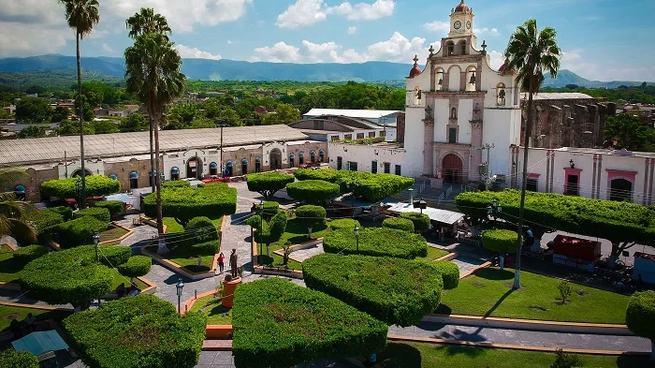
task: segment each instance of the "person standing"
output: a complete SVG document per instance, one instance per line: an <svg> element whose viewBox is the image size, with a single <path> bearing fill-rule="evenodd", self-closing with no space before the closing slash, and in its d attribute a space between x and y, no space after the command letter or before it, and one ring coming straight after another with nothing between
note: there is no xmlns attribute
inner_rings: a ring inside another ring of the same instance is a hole
<svg viewBox="0 0 655 368"><path fill-rule="evenodd" d="M220 252L218 259L219 273L223 273L224 269L224 261L225 257L223 252Z"/></svg>
<svg viewBox="0 0 655 368"><path fill-rule="evenodd" d="M25 319L25 321L27 328L28 333L34 332L36 329L36 319L32 313L29 313Z"/></svg>
<svg viewBox="0 0 655 368"><path fill-rule="evenodd" d="M236 249L232 249L232 254L231 252L230 259L231 275L234 279L235 278L238 276L237 267L237 251Z"/></svg>

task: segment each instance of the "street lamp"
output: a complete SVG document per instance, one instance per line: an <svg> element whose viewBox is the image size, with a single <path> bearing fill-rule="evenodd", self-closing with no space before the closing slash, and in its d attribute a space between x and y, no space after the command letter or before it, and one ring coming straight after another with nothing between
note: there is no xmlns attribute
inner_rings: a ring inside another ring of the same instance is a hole
<svg viewBox="0 0 655 368"><path fill-rule="evenodd" d="M493 198L491 206L488 206L488 215L491 216L496 217L498 213L502 212L502 206L497 198Z"/></svg>
<svg viewBox="0 0 655 368"><path fill-rule="evenodd" d="M99 263L98 248L100 238L100 236L97 232L93 235L93 239L95 246L96 263Z"/></svg>
<svg viewBox="0 0 655 368"><path fill-rule="evenodd" d="M179 278L177 283L176 284L177 293L178 299L178 312L181 317L181 297L183 292L184 284L181 278Z"/></svg>
<svg viewBox="0 0 655 368"><path fill-rule="evenodd" d="M354 233L356 237L357 253L358 255L359 253L359 231L360 229L358 225L356 225L354 229Z"/></svg>
<svg viewBox="0 0 655 368"><path fill-rule="evenodd" d="M81 205L82 201L81 194L81 187L82 185L81 178L78 177L78 178L75 184L76 191L78 203L78 208L81 209L82 209Z"/></svg>

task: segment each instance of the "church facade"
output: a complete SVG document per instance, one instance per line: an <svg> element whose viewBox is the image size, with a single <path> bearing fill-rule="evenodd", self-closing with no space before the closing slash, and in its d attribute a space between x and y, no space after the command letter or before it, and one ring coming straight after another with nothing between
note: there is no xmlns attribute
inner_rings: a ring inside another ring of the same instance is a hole
<svg viewBox="0 0 655 368"><path fill-rule="evenodd" d="M438 51L432 45L424 70L418 66L418 57L414 59L414 67L406 81L407 92L405 134L404 144L406 151L405 167L407 176L430 178L433 187L441 188L445 185L487 181L488 175L508 179L511 172L510 146L520 144L521 121L520 94L513 73L504 65L498 70L492 69L484 40L480 47L473 30L474 11L463 1L450 12L450 34L442 40Z"/></svg>

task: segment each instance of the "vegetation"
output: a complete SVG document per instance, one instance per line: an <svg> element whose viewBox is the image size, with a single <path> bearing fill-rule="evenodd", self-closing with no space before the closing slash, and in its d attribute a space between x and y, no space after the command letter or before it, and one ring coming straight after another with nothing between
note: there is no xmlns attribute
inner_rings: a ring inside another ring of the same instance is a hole
<svg viewBox="0 0 655 368"><path fill-rule="evenodd" d="M617 149L626 149L632 151L655 152L655 129L646 122L642 121L639 116L629 113L624 113L616 116L608 116L604 134L606 138L612 142L612 146Z"/></svg>
<svg viewBox="0 0 655 368"><path fill-rule="evenodd" d="M308 236L311 240L312 236L312 229L317 226L325 224L327 213L325 208L318 206L308 205L298 207L295 211L296 219L300 222L304 224L308 229Z"/></svg>
<svg viewBox="0 0 655 368"><path fill-rule="evenodd" d="M402 218L411 220L413 222L415 231L421 233L425 232L425 231L429 230L430 223L430 219L428 215L424 214L411 212L406 212L408 213L403 213L399 216Z"/></svg>
<svg viewBox="0 0 655 368"><path fill-rule="evenodd" d="M515 253L516 249L516 243L518 240L518 235L515 231L500 229L493 230L487 230L482 233L482 245L493 252L504 254L507 253Z"/></svg>
<svg viewBox="0 0 655 368"><path fill-rule="evenodd" d="M0 368L38 368L40 367L38 358L29 352L25 351L17 351L12 348L5 349L7 350L0 351Z"/></svg>
<svg viewBox="0 0 655 368"><path fill-rule="evenodd" d="M222 306L222 297L215 295L210 295L205 297L197 299L194 303L191 309L192 312L199 312L205 314L207 317L207 325L232 325L232 309Z"/></svg>
<svg viewBox="0 0 655 368"><path fill-rule="evenodd" d="M459 284L460 278L460 271L458 265L452 262L446 261L430 262L429 264L433 267L437 269L442 276L443 282L443 288L446 290L451 290L457 288Z"/></svg>
<svg viewBox="0 0 655 368"><path fill-rule="evenodd" d="M58 241L62 249L71 248L86 244L94 244L93 236L107 229L107 222L101 221L91 216L84 216L58 225L55 230L58 235Z"/></svg>
<svg viewBox="0 0 655 368"><path fill-rule="evenodd" d="M425 314L431 313L438 306L443 285L442 277L438 269L419 261L412 261L396 258L384 258L352 255L346 256L331 254L322 254L311 258L303 262L303 273L305 284L311 289L326 293L390 325L409 326L417 324Z"/></svg>
<svg viewBox="0 0 655 368"><path fill-rule="evenodd" d="M30 126L25 128L18 132L17 137L21 139L30 138L41 138L46 136L46 126L40 125L32 125Z"/></svg>
<svg viewBox="0 0 655 368"><path fill-rule="evenodd" d="M93 205L97 208L105 208L109 211L112 218L115 218L125 212L125 202L118 200L107 200L103 201L98 201Z"/></svg>
<svg viewBox="0 0 655 368"><path fill-rule="evenodd" d="M383 227L391 228L405 231L413 233L415 231L414 224L411 220L403 218L395 217L390 217L385 219L382 223Z"/></svg>
<svg viewBox="0 0 655 368"><path fill-rule="evenodd" d="M5 245L0 245L0 282L16 282L20 277L19 273L24 267L25 263L17 259L13 256L15 252L12 249Z"/></svg>
<svg viewBox="0 0 655 368"><path fill-rule="evenodd" d="M256 229L255 234L255 241L260 244L265 244L269 247L271 243L277 242L282 236L287 226L287 216L285 212L279 212L269 220L271 221L262 221L262 218L258 215L250 217L246 222L247 224Z"/></svg>
<svg viewBox="0 0 655 368"><path fill-rule="evenodd" d="M323 181L317 180L306 180L287 184L287 193L291 198L309 203L320 203L337 197L340 193L340 189L338 185Z"/></svg>
<svg viewBox="0 0 655 368"><path fill-rule="evenodd" d="M334 230L347 229L353 230L356 226L360 227L361 226L359 222L359 221L352 219L336 219L338 220L333 220L328 223L329 228L334 231Z"/></svg>
<svg viewBox="0 0 655 368"><path fill-rule="evenodd" d="M91 208L81 209L77 211L73 214L73 219L77 219L81 218L85 216L89 216L94 218L106 224L111 221L111 217L110 212L107 208L97 207L93 207Z"/></svg>
<svg viewBox="0 0 655 368"><path fill-rule="evenodd" d="M162 209L164 217L172 217L180 224L184 226L194 217L203 216L214 218L226 215L234 214L236 210L237 192L235 188L231 188L225 183L214 183L196 188L165 188L161 190ZM147 196L143 201L145 214L150 217L157 217L157 194L154 193Z"/></svg>
<svg viewBox="0 0 655 368"><path fill-rule="evenodd" d="M33 228L29 223L29 216L30 212L35 212L35 208L23 201L19 201L12 191L7 193L0 193L0 238L4 235L9 235L13 237L23 244L31 244L37 241L37 235ZM9 167L11 168L0 168L0 188L4 188L27 175L25 171Z"/></svg>
<svg viewBox="0 0 655 368"><path fill-rule="evenodd" d="M205 335L206 317L198 313L191 312L182 317L178 317L175 307L168 302L151 295L141 295L104 303L102 308L74 314L64 320L63 325L70 339L71 345L81 357L83 362L88 366L102 368L116 367L116 362L120 362L120 366L126 368L170 367L191 368L197 364Z"/></svg>
<svg viewBox="0 0 655 368"><path fill-rule="evenodd" d="M189 188L191 187L191 183L189 181L185 180L175 180L173 181L168 181L161 184L162 188Z"/></svg>
<svg viewBox="0 0 655 368"><path fill-rule="evenodd" d="M71 207L69 206L57 206L59 207L55 207L47 208L46 211L51 211L59 214L62 216L64 221L68 221L72 219L73 219L73 212Z"/></svg>
<svg viewBox="0 0 655 368"><path fill-rule="evenodd" d="M486 268L478 271L474 274L460 281L458 287L453 290L445 290L442 294L442 303L437 312L467 315L529 319L571 322L604 323L621 324L625 323L625 312L630 297L603 290L571 283L573 290L569 304L561 304L557 287L561 280L528 272L522 272L522 289L512 291L512 282L513 276L511 270L500 270L496 268Z"/></svg>
<svg viewBox="0 0 655 368"><path fill-rule="evenodd" d="M654 347L655 345L655 291L645 291L636 293L630 298L625 317L628 328L636 335L650 339ZM651 360L655 360L655 351L651 351Z"/></svg>
<svg viewBox="0 0 655 368"><path fill-rule="evenodd" d="M130 257L126 263L122 264L117 267L120 274L128 277L133 278L141 277L147 275L150 271L152 263L152 259L150 257L138 255Z"/></svg>
<svg viewBox="0 0 655 368"><path fill-rule="evenodd" d="M39 98L22 98L16 105L16 111L15 113L17 122L34 124L43 123L49 123L52 115L52 111L50 103L47 99Z"/></svg>
<svg viewBox="0 0 655 368"><path fill-rule="evenodd" d="M38 245L32 245L28 246L19 248L16 252L13 253L13 257L18 262L25 264L44 255L48 254L48 248L44 246Z"/></svg>
<svg viewBox="0 0 655 368"><path fill-rule="evenodd" d="M273 197L277 191L285 188L287 184L295 182L293 175L279 173L275 171L269 172L247 174L247 182L248 190L255 192L257 192L266 198L269 199Z"/></svg>
<svg viewBox="0 0 655 368"><path fill-rule="evenodd" d="M52 253L41 257L27 264L20 274L21 281L26 290L30 290L30 298L41 300L51 304L62 304L71 303L75 305L82 305L88 301L102 297L110 291L114 277L108 266L116 266L127 262L131 254L131 248L120 246L100 246L100 264L96 263L95 257L96 251L95 246L89 245Z"/></svg>
<svg viewBox="0 0 655 368"><path fill-rule="evenodd" d="M254 368L283 367L319 359L349 357L365 355L382 350L386 345L387 326L371 317L340 301L322 293L298 286L286 280L272 278L243 284L235 291L233 314L233 353L236 365Z"/></svg>
<svg viewBox="0 0 655 368"><path fill-rule="evenodd" d="M70 198L78 198L80 194L78 193L76 184L79 178L75 177L74 178L58 179L46 181L41 184L40 189L43 196L47 197ZM86 185L86 194L89 196L104 196L120 192L120 182L104 176L98 175L85 177Z"/></svg>
<svg viewBox="0 0 655 368"><path fill-rule="evenodd" d="M359 254L380 257L392 257L410 259L427 256L427 242L422 236L395 229L385 228L366 228L360 230L359 241ZM323 240L324 249L326 253L357 254L357 240L353 230L343 229L328 233Z"/></svg>

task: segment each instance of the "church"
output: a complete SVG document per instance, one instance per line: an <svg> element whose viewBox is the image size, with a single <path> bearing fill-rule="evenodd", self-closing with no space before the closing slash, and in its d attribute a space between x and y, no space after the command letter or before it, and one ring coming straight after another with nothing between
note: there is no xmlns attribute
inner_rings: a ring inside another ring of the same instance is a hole
<svg viewBox="0 0 655 368"><path fill-rule="evenodd" d="M488 177L496 176L501 185L509 183L511 170L510 146L520 144L521 122L521 96L513 72L506 67L507 61L498 71L491 67L486 42L479 45L474 30L474 10L462 1L450 13L450 33L442 39L438 51L432 46L424 69L419 68L417 56L406 82L407 92L404 146L406 151L404 168L406 176L429 178L432 187L438 189L455 184L467 184L471 182L485 182Z"/></svg>

